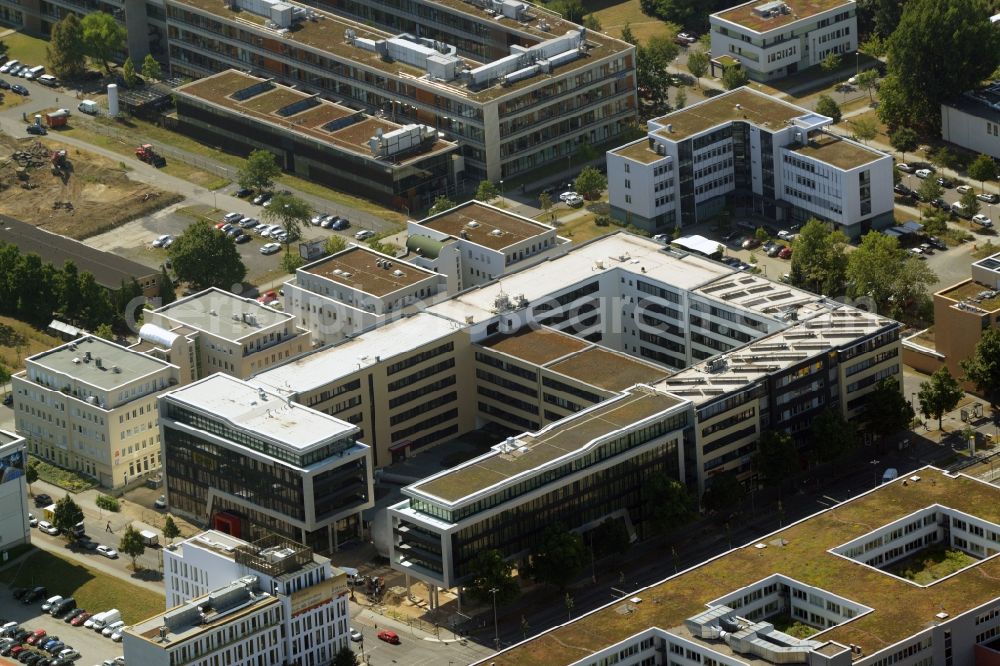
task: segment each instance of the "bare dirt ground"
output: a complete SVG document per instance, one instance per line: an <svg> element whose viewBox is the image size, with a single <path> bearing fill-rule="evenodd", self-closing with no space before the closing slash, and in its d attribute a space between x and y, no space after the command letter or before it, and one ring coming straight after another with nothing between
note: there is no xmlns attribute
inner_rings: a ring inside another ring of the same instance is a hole
<svg viewBox="0 0 1000 666"><path fill-rule="evenodd" d="M57 140L0 136L0 213L78 240L106 231L126 222L146 215L179 201L181 196L130 179L122 165L104 157L61 144ZM49 157L52 150L67 149L68 168L54 174Z"/></svg>

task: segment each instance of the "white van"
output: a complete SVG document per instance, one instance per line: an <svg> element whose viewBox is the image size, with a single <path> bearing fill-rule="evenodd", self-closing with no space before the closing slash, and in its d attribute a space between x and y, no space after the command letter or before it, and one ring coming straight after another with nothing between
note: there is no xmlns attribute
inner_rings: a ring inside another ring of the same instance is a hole
<svg viewBox="0 0 1000 666"><path fill-rule="evenodd" d="M24 77L28 80L35 80L45 72L45 67L40 65L30 68Z"/></svg>
<svg viewBox="0 0 1000 666"><path fill-rule="evenodd" d="M960 202L956 202L951 204L951 209L954 214L960 217L967 219L972 218L968 211L965 205Z"/></svg>
<svg viewBox="0 0 1000 666"><path fill-rule="evenodd" d="M88 629L93 629L95 623L104 617L109 611L105 611L103 612L97 613L92 616L86 620L83 626Z"/></svg>
<svg viewBox="0 0 1000 666"><path fill-rule="evenodd" d="M102 631L102 635L106 637L112 636L115 632L124 627L124 623L121 619L107 625Z"/></svg>
<svg viewBox="0 0 1000 666"><path fill-rule="evenodd" d="M11 621L3 625L0 629L0 636L10 636L14 634L18 630L19 626L18 622Z"/></svg>
<svg viewBox="0 0 1000 666"><path fill-rule="evenodd" d="M0 73L7 73L19 66L20 61L16 60L11 60L6 63L2 66L0 66Z"/></svg>
<svg viewBox="0 0 1000 666"><path fill-rule="evenodd" d="M101 632L109 625L121 620L121 612L117 609L112 609L102 614L100 618L95 621L92 628L96 631Z"/></svg>
<svg viewBox="0 0 1000 666"><path fill-rule="evenodd" d="M82 100L78 106L78 111L92 115L96 115L99 109L96 101L90 100Z"/></svg>
<svg viewBox="0 0 1000 666"><path fill-rule="evenodd" d="M44 612L49 612L54 604L57 603L64 598L60 595L56 595L49 598L44 602L42 604L40 609Z"/></svg>
<svg viewBox="0 0 1000 666"><path fill-rule="evenodd" d="M54 76L49 74L43 74L37 77L37 82L48 87L57 87L59 83L58 79Z"/></svg>

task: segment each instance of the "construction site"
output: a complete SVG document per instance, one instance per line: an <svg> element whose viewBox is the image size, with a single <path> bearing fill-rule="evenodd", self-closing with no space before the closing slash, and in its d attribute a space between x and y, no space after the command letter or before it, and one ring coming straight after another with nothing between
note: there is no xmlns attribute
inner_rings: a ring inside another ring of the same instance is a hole
<svg viewBox="0 0 1000 666"><path fill-rule="evenodd" d="M0 213L69 237L79 240L101 233L175 203L183 197L130 179L125 165L95 154L51 140L30 138L18 139L2 134L0 138Z"/></svg>

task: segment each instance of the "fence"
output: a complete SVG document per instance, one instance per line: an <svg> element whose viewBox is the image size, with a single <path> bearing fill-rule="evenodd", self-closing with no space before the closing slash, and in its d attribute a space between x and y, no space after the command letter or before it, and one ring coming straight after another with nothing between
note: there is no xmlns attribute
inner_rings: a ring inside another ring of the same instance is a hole
<svg viewBox="0 0 1000 666"><path fill-rule="evenodd" d="M206 158L173 147L167 144L158 144L154 146L156 151L166 157L181 161L204 171L232 180L236 179L236 170ZM99 122L89 123L88 129L112 139L125 146L138 146L144 139L122 131L114 127L110 127Z"/></svg>

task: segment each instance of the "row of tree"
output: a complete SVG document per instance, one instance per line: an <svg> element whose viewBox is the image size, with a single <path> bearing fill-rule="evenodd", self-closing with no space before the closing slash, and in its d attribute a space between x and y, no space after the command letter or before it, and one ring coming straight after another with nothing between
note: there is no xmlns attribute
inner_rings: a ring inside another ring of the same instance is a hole
<svg viewBox="0 0 1000 666"><path fill-rule="evenodd" d="M36 253L23 254L16 245L0 243L0 313L26 321L38 327L46 327L56 313L65 320L95 331L101 324L123 325L126 319L126 306L144 293L136 281L123 282L118 290L110 292L97 283L92 273L79 271L73 261L66 261L61 269L43 261Z"/></svg>

